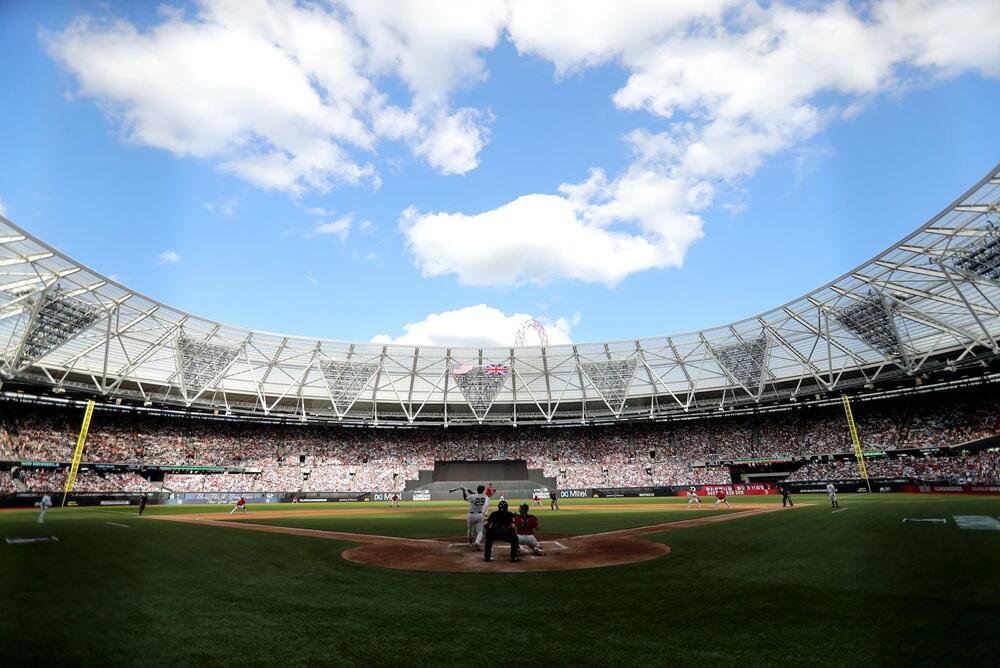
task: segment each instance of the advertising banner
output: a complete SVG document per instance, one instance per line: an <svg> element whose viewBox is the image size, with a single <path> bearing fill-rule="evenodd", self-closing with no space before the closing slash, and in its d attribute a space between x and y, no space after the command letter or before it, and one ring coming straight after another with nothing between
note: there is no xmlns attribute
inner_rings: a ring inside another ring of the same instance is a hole
<svg viewBox="0 0 1000 668"><path fill-rule="evenodd" d="M195 504L235 504L240 497L244 497L248 503L275 503L280 501L283 495L270 493L213 492L182 492L169 494L166 503L170 505Z"/></svg>
<svg viewBox="0 0 1000 668"><path fill-rule="evenodd" d="M939 494L957 494L1000 495L1000 485L980 484L907 484L901 486L898 491L926 494L928 493Z"/></svg>
<svg viewBox="0 0 1000 668"><path fill-rule="evenodd" d="M657 487L607 488L593 488L593 496L604 498L639 497L684 496L692 486L661 486ZM713 496L720 490L725 490L727 494L733 496L778 494L775 483L749 483L747 484L710 485L694 485L696 492L699 496Z"/></svg>

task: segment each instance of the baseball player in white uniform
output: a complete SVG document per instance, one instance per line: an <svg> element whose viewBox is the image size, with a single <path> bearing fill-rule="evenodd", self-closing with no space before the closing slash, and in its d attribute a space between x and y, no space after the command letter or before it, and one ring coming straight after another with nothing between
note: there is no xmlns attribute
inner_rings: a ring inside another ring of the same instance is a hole
<svg viewBox="0 0 1000 668"><path fill-rule="evenodd" d="M826 486L826 490L830 501L833 508L839 508L836 488L831 481Z"/></svg>
<svg viewBox="0 0 1000 668"><path fill-rule="evenodd" d="M690 508L693 503L699 507L701 506L701 502L696 489L693 485L689 489L687 493L688 499L687 507Z"/></svg>
<svg viewBox="0 0 1000 668"><path fill-rule="evenodd" d="M460 486L464 499L469 505L467 521L467 537L469 545L481 551L484 540L484 520L489 503L489 497L484 494L486 487L480 484L475 494L469 493L466 488Z"/></svg>
<svg viewBox="0 0 1000 668"><path fill-rule="evenodd" d="M45 515L47 511L51 508L52 504L51 498L48 494L44 494L39 504L40 512L37 520L39 524L43 524Z"/></svg>

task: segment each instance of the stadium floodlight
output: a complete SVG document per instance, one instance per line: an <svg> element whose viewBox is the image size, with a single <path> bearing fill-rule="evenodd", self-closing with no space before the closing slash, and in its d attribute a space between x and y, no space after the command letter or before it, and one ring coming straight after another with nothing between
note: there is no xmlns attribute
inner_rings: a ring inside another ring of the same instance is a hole
<svg viewBox="0 0 1000 668"><path fill-rule="evenodd" d="M489 410L504 384L508 370L506 365L500 364L492 364L485 366L476 366L452 362L451 374L466 400L472 409L477 419L482 419Z"/></svg>
<svg viewBox="0 0 1000 668"><path fill-rule="evenodd" d="M752 393L757 393L766 362L769 346L768 337L762 334L751 341L743 341L730 345L713 349L713 354L719 362L731 375L734 379Z"/></svg>
<svg viewBox="0 0 1000 668"><path fill-rule="evenodd" d="M25 338L18 366L27 361L40 359L88 328L103 316L103 309L65 294L58 285L41 293L28 302L35 314L32 320Z"/></svg>
<svg viewBox="0 0 1000 668"><path fill-rule="evenodd" d="M635 374L638 360L634 357L626 360L615 360L581 363L581 369L598 391L610 409L616 415L620 413L627 397L629 387Z"/></svg>
<svg viewBox="0 0 1000 668"><path fill-rule="evenodd" d="M373 362L328 361L320 363L320 367L329 389L332 401L339 415L346 413L354 403L359 395L378 371L379 365Z"/></svg>
<svg viewBox="0 0 1000 668"><path fill-rule="evenodd" d="M870 346L892 360L905 360L905 352L891 311L882 296L872 290L866 297L839 310L834 316L837 322L853 333Z"/></svg>
<svg viewBox="0 0 1000 668"><path fill-rule="evenodd" d="M182 334L176 338L175 345L178 366L184 386L185 392L189 401L199 394L212 382L226 371L239 353L239 347L208 343L191 339Z"/></svg>
<svg viewBox="0 0 1000 668"><path fill-rule="evenodd" d="M994 226L990 225L982 236L959 249L951 256L949 264L958 270L979 276L994 281L1000 281L1000 232Z"/></svg>

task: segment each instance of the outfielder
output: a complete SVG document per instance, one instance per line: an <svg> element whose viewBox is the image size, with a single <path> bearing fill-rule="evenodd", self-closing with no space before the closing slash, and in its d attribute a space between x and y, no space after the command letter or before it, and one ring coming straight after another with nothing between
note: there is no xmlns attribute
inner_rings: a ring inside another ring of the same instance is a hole
<svg viewBox="0 0 1000 668"><path fill-rule="evenodd" d="M52 504L51 498L48 494L44 494L39 504L40 512L37 520L38 524L43 524L45 515L47 511L51 508Z"/></svg>
<svg viewBox="0 0 1000 668"><path fill-rule="evenodd" d="M696 487L691 486L687 493L688 501L687 506L689 510L692 504L692 503L696 503L700 509L701 503L699 496L698 496Z"/></svg>
<svg viewBox="0 0 1000 668"><path fill-rule="evenodd" d="M831 481L826 486L826 490L830 501L833 508L839 508L836 488Z"/></svg>
<svg viewBox="0 0 1000 668"><path fill-rule="evenodd" d="M476 494L470 494L466 488L458 487L462 492L464 500L468 502L469 506L467 520L467 536L468 544L478 550L482 549L484 538L484 529L483 524L485 515L489 502L489 497L484 494L486 486L478 485Z"/></svg>
<svg viewBox="0 0 1000 668"><path fill-rule="evenodd" d="M394 509L398 510L400 507L400 499L399 495L394 493L391 498L390 509Z"/></svg>
<svg viewBox="0 0 1000 668"><path fill-rule="evenodd" d="M529 513L529 505L525 503L519 506L519 513L514 519L520 549L525 550L531 549L534 555L541 556L545 555L537 538L533 532L538 529L539 523L537 518Z"/></svg>

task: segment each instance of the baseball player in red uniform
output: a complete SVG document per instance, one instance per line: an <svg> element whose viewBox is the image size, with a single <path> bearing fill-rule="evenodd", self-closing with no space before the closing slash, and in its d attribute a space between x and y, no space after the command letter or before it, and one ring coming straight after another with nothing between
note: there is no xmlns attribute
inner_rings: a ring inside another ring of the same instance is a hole
<svg viewBox="0 0 1000 668"><path fill-rule="evenodd" d="M400 499L399 495L394 493L391 498L390 509L399 509L399 505Z"/></svg>
<svg viewBox="0 0 1000 668"><path fill-rule="evenodd" d="M236 503L236 504L229 514L234 514L237 510L241 510L246 515L246 500L242 495Z"/></svg>
<svg viewBox="0 0 1000 668"><path fill-rule="evenodd" d="M521 504L519 508L519 514L515 517L514 522L518 536L519 545L521 550L531 549L534 555L541 556L545 555L537 538L533 533L539 528L539 523L537 518L529 513L529 508L528 504Z"/></svg>
<svg viewBox="0 0 1000 668"><path fill-rule="evenodd" d="M495 494L495 489L492 482L488 483L488 484L484 493L487 497L491 497Z"/></svg>
<svg viewBox="0 0 1000 668"><path fill-rule="evenodd" d="M723 489L719 489L716 494L716 498L715 507L717 509L721 503L725 503L727 508L732 508L727 498L727 492Z"/></svg>
<svg viewBox="0 0 1000 668"><path fill-rule="evenodd" d="M532 505L541 507L541 501L539 495L535 493L532 498Z"/></svg>

